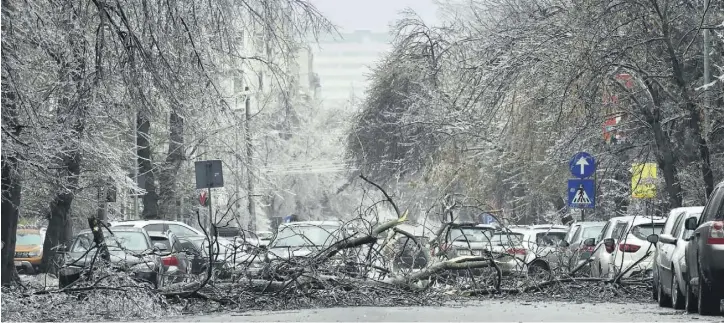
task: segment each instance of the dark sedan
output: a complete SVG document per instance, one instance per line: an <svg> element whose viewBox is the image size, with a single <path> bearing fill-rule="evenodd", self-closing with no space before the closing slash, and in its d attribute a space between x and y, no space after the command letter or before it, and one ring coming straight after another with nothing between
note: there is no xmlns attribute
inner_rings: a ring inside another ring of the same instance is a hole
<svg viewBox="0 0 724 323"><path fill-rule="evenodd" d="M148 234L142 228L112 228L112 233L104 228L103 233L110 256L110 264L113 269L132 273L134 279L151 283L154 287L158 288L160 284L160 279L163 272L163 264L160 256L155 252ZM70 248L60 248L59 252L65 252L67 261L65 266L58 271L59 287L65 287L74 283L89 269L91 263L99 259L100 255L96 256L97 249L91 230L83 230L75 238Z"/></svg>

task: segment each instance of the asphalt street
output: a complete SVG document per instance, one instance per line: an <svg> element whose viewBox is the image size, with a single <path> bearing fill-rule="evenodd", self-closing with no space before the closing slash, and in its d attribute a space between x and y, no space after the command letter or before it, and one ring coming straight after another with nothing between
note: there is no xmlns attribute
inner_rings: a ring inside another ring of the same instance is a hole
<svg viewBox="0 0 724 323"><path fill-rule="evenodd" d="M453 304L443 307L356 307L315 309L269 312L260 311L240 313L230 313L200 316L185 316L172 318L173 321L198 322L260 322L264 321L291 322L349 322L353 321L372 322L387 322L391 321L402 322L498 322L502 321L527 322L543 321L554 322L708 322L724 322L724 317L704 317L664 308L660 308L655 304L578 303L564 302L534 302L489 300L491 301L467 302L463 304Z"/></svg>

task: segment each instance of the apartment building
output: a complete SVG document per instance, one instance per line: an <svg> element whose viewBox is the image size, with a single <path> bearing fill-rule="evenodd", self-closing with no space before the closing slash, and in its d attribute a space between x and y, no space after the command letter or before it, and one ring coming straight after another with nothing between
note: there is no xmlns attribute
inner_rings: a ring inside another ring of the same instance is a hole
<svg viewBox="0 0 724 323"><path fill-rule="evenodd" d="M391 38L386 32L375 32L364 30L359 30L339 35L325 35L320 37L318 44L310 45L314 56L313 69L319 76L320 90L319 96L324 107L335 107L347 104L351 96L363 97L369 83L368 78L372 68L392 47L390 43Z"/></svg>

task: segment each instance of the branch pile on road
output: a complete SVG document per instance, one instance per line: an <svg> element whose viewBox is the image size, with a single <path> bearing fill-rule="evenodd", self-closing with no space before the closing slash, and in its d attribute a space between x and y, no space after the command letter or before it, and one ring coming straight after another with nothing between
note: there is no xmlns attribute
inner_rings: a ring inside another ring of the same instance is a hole
<svg viewBox="0 0 724 323"><path fill-rule="evenodd" d="M234 253L233 259L219 259L222 255L213 246L218 244L218 237L210 237L208 265L203 273L165 284L158 285L133 279L133 275L109 264L102 236L96 236L100 247L89 249L94 255L90 270L74 283L63 288L40 286L37 280L12 289L3 289L2 319L7 320L56 320L60 319L89 320L166 317L186 313L199 314L222 310L270 310L332 306L393 306L440 305L448 301L484 297L522 297L540 300L563 299L582 301L640 301L649 297L649 279L623 278L621 274L609 279L592 278L580 273L586 264L580 264L574 268L551 270L536 276L524 271L522 275L505 275L499 263L511 256L488 251L478 255L449 257L433 256L417 236L398 227L407 219L407 212L401 212L384 190L378 187L399 215L397 219L373 225L362 217L343 226L344 235L334 243L307 252L302 256L291 256L295 250L288 248L289 256L270 257L268 248L246 246L243 253ZM403 247L415 249L410 254L422 257L422 264L402 266L394 237L402 237L411 243ZM226 275L219 275L218 260L224 260Z"/></svg>

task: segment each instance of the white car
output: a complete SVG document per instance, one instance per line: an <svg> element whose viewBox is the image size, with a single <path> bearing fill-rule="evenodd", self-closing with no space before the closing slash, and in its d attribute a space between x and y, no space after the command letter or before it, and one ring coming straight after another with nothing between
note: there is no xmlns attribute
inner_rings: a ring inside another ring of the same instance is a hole
<svg viewBox="0 0 724 323"><path fill-rule="evenodd" d="M664 306L672 305L677 309L683 309L685 300L684 291L686 284L684 279L685 259L685 250L688 242L682 238L687 234L691 234L691 231L686 230L684 226L686 219L694 217L698 219L704 208L703 206L696 207L684 207L671 210L667 221L662 232L658 236L657 249L654 256L653 287L653 297L659 301L659 305Z"/></svg>
<svg viewBox="0 0 724 323"><path fill-rule="evenodd" d="M560 242L564 241L569 230L569 226L559 225L546 224L542 225L533 225L526 229L521 229L515 228L510 231L521 234L522 245L527 252L526 263L528 267L539 266L547 271L561 266L567 263L565 260L566 254L562 247L560 247Z"/></svg>
<svg viewBox="0 0 724 323"><path fill-rule="evenodd" d="M177 236L181 237L196 236L205 236L203 232L182 222L163 220L131 220L127 221L111 222L111 227L133 227L142 228L148 231L153 231L164 232L170 230Z"/></svg>
<svg viewBox="0 0 724 323"><path fill-rule="evenodd" d="M592 276L611 278L619 274L624 270L628 270L621 278L627 278L631 276L640 274L651 275L653 265L653 256L656 246L647 241L648 235L661 233L667 217L637 216L623 216L611 218L604 227L592 254L591 269ZM592 238L584 242L585 246L593 243ZM652 253L649 257L642 260L648 252ZM633 266L631 270L627 269Z"/></svg>

